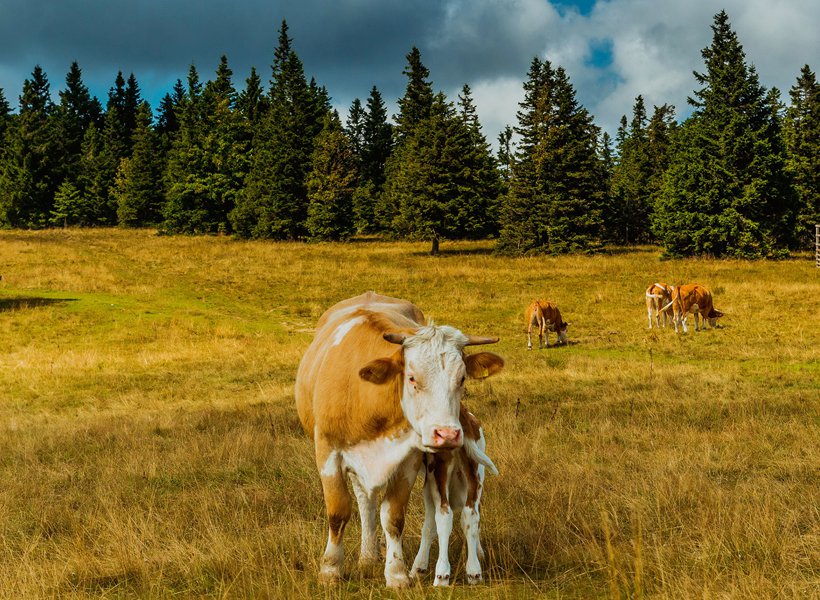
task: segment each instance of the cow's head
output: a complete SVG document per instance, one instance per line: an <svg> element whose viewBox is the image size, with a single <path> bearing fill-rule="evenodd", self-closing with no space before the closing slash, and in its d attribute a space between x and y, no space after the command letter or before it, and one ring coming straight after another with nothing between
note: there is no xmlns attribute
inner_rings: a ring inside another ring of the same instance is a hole
<svg viewBox="0 0 820 600"><path fill-rule="evenodd" d="M567 332L568 332L569 322L562 322L560 326L556 326L555 330L557 334L558 338L558 344L567 344L568 340Z"/></svg>
<svg viewBox="0 0 820 600"><path fill-rule="evenodd" d="M465 335L457 329L447 326L437 327L431 324L412 333L386 333L382 336L389 342L401 345L401 349L394 357L378 359L363 367L359 373L361 378L376 384L382 384L402 376L402 390L401 405L405 417L420 436L424 447L431 450L436 450L460 447L463 443L463 434L459 419L460 404L465 390L465 382L468 377L482 379L499 372L504 366L503 358L488 352L465 355L463 350L466 346L494 343L499 339Z"/></svg>

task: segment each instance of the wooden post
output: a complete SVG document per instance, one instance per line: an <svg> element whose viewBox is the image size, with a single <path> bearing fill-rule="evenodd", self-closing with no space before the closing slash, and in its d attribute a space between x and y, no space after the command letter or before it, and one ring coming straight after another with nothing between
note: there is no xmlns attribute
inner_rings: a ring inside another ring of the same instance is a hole
<svg viewBox="0 0 820 600"><path fill-rule="evenodd" d="M820 224L816 224L815 249L816 247L816 267L820 269Z"/></svg>

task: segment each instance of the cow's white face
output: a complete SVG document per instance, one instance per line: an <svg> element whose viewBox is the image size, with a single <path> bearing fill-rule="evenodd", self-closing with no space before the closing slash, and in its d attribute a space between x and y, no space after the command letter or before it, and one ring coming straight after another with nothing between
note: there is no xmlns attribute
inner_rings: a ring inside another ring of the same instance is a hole
<svg viewBox="0 0 820 600"><path fill-rule="evenodd" d="M385 383L393 377L403 377L400 385L402 390L401 405L405 417L421 439L421 444L427 449L436 450L460 447L463 443L463 433L459 418L460 406L467 378L485 378L500 371L503 367L503 360L495 354L484 352L464 356L463 348L472 343L494 343L498 338L485 338L479 342L452 327L431 325L421 328L412 335L398 334L385 334L385 339L401 345L403 362L390 359L379 359L364 367L360 372L360 377L375 384Z"/></svg>

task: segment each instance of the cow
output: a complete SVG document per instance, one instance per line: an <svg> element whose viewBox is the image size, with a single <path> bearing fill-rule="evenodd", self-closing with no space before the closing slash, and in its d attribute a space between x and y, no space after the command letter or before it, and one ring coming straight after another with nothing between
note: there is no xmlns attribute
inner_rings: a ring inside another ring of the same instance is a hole
<svg viewBox="0 0 820 600"><path fill-rule="evenodd" d="M492 465L478 445L467 439L459 418L466 377L482 379L502 371L504 360L490 352L464 353L466 346L496 343L498 338L466 335L455 328L427 323L421 310L407 301L369 292L333 305L318 319L315 336L298 366L295 385L296 408L303 429L314 441L316 464L320 474L328 520L328 539L320 564L320 580L333 583L343 575L343 533L351 514L352 501L345 479L349 476L359 509L361 521L360 566L367 567L379 562L375 511L380 497L379 516L386 543L384 575L388 587L404 587L410 584L402 552L402 537L407 503L425 454L464 448L475 462Z"/></svg>
<svg viewBox="0 0 820 600"><path fill-rule="evenodd" d="M661 328L661 316L663 316L663 327L666 328L667 319L672 317L670 304L674 287L663 283L654 283L647 288L646 293L646 304L649 327L651 330L654 320L657 328Z"/></svg>
<svg viewBox="0 0 820 600"><path fill-rule="evenodd" d="M711 327L715 327L717 318L722 317L723 313L714 309L711 291L698 284L686 284L674 288L672 300L664 309L673 308L673 320L676 334L681 324L684 334L688 332L686 321L689 314L694 314L695 330L705 329L707 321ZM702 327L699 326L699 317L703 320Z"/></svg>
<svg viewBox="0 0 820 600"><path fill-rule="evenodd" d="M484 478L484 465L494 474L499 474L495 466L487 457L487 462L477 462L467 450L469 441L475 443L481 452L485 452L486 444L480 424L473 414L462 405L459 418L464 434L465 446L455 450L424 455L425 472L424 495L425 513L420 545L411 570L411 577L416 577L427 571L431 545L436 534L438 538L439 550L435 573L434 586L447 586L450 582L450 566L448 552L449 537L453 527L453 509L461 510L461 524L467 546L466 578L469 585L482 582L481 562L484 554L480 540L480 512L479 508Z"/></svg>
<svg viewBox="0 0 820 600"><path fill-rule="evenodd" d="M557 344L567 343L567 332L569 323L563 321L560 311L554 303L544 300L534 300L528 307L526 313L527 341L527 349L532 351L532 331L534 326L538 327L539 349L549 346L548 335L548 331L552 331L557 333Z"/></svg>

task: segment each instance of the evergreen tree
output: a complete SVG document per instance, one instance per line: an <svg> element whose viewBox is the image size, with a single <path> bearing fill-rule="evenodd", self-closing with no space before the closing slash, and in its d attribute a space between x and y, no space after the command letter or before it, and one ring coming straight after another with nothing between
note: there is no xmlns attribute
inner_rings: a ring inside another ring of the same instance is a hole
<svg viewBox="0 0 820 600"><path fill-rule="evenodd" d="M399 113L394 119L396 123L395 132L398 144L400 144L413 133L418 124L430 116L433 102L433 91L432 84L429 80L430 71L422 64L420 51L414 46L406 57L407 65L402 73L407 76L408 82L404 96L398 100Z"/></svg>
<svg viewBox="0 0 820 600"><path fill-rule="evenodd" d="M501 217L502 227L497 251L510 254L557 253L579 250L594 250L599 247L602 231L602 213L606 197L606 179L598 152L599 131L586 109L578 105L573 87L562 67L553 69L550 63L534 58L524 85L525 96L517 115L519 123L516 129L520 139L513 166L509 192L505 199Z"/></svg>
<svg viewBox="0 0 820 600"><path fill-rule="evenodd" d="M619 137L618 160L613 170L611 189L611 193L614 204L610 218L607 222L608 237L617 243L626 244L650 241L650 216L652 207L650 194L649 181L652 175L651 155L647 130L647 116L643 97L639 95L636 99L633 108L633 116L628 130L624 127L625 117L622 121Z"/></svg>
<svg viewBox="0 0 820 600"><path fill-rule="evenodd" d="M134 227L159 224L161 217L161 213L164 200L162 177L163 164L162 157L158 152L159 145L156 134L151 126L151 111L147 103L143 102L137 110L137 120L135 126L133 151L131 157L121 160L114 185L113 196L117 203L117 215L119 226Z"/></svg>
<svg viewBox="0 0 820 600"><path fill-rule="evenodd" d="M5 96L3 89L0 87L0 157L2 154L2 149L4 146L4 142L5 134L11 123L11 108Z"/></svg>
<svg viewBox="0 0 820 600"><path fill-rule="evenodd" d="M809 65L804 65L795 84L790 90L791 106L787 109L784 132L787 149L787 170L792 179L798 199L798 209L795 237L798 247L811 248L814 244L815 225L820 223L820 87Z"/></svg>
<svg viewBox="0 0 820 600"><path fill-rule="evenodd" d="M81 154L78 166L77 187L81 194L88 213L85 224L97 224L110 225L115 222L116 210L109 192L116 174L116 158L111 154L103 133L92 123L86 131L81 148Z"/></svg>
<svg viewBox="0 0 820 600"><path fill-rule="evenodd" d="M677 125L675 119L675 106L665 104L659 107L655 106L647 128L647 139L650 161L650 176L647 184L649 192L649 201L651 210L653 211L662 190L665 172L669 165L671 149L671 140L676 130Z"/></svg>
<svg viewBox="0 0 820 600"><path fill-rule="evenodd" d="M249 136L241 114L235 110L237 95L231 81L232 73L223 55L215 79L202 86L194 66L190 68L188 94L181 113L180 130L168 159L166 204L164 208L164 230L187 233L226 232L230 230L228 215L234 207L247 171L247 148Z"/></svg>
<svg viewBox="0 0 820 600"><path fill-rule="evenodd" d="M60 186L55 196L54 203L50 216L50 222L54 225L66 227L70 225L89 225L93 222L94 216L94 207L90 205L86 197L70 181L66 180Z"/></svg>
<svg viewBox="0 0 820 600"><path fill-rule="evenodd" d="M230 217L236 232L242 237L282 239L298 239L306 235L307 201L306 175L310 172L315 135L321 130L321 120L317 122L317 114L327 110L328 101L326 90L306 82L301 61L293 49L286 22L283 20L273 62L269 109L265 114L254 138L251 164L244 191Z"/></svg>
<svg viewBox="0 0 820 600"><path fill-rule="evenodd" d="M513 129L508 125L499 133L498 140L497 162L499 166L499 170L504 194L508 193L514 155L513 139Z"/></svg>
<svg viewBox="0 0 820 600"><path fill-rule="evenodd" d="M7 137L7 144L0 167L0 223L14 227L37 228L48 226L55 195L60 183L60 156L53 118L54 106L50 96L50 86L46 75L39 65L34 68L31 79L26 79L19 102L20 110L13 129Z"/></svg>
<svg viewBox="0 0 820 600"><path fill-rule="evenodd" d="M358 173L357 173L355 156L349 139L343 130L336 112L327 114L323 131L317 137L312 160L313 167L307 179L308 197L309 202L306 227L311 240L345 240L355 233L353 207L353 198Z"/></svg>
<svg viewBox="0 0 820 600"><path fill-rule="evenodd" d="M250 74L246 81L246 88L237 96L236 108L245 118L250 124L252 129L258 125L262 118L268 107L268 99L265 95L261 79L257 73L255 67L252 67Z"/></svg>
<svg viewBox="0 0 820 600"><path fill-rule="evenodd" d="M364 142L364 136L363 131L365 115L365 111L359 98L355 98L353 101L349 110L345 130L350 142L351 148L357 160L361 161L361 155Z"/></svg>
<svg viewBox="0 0 820 600"><path fill-rule="evenodd" d="M785 175L785 161L774 98L760 85L754 67L747 66L743 50L725 12L721 11L714 18L712 44L701 52L707 66L705 74L695 73L696 81L703 86L689 101L696 109L675 136L673 156L656 207L653 228L668 255L704 255L746 257L750 258L777 255L789 244L794 230L795 196Z"/></svg>
<svg viewBox="0 0 820 600"><path fill-rule="evenodd" d="M73 62L66 78L66 88L59 93L61 101L57 108L55 117L63 165L62 175L76 185L77 181L82 143L87 130L91 125L99 126L101 122L102 107L99 101L92 96L82 80L82 73L77 63Z"/></svg>

